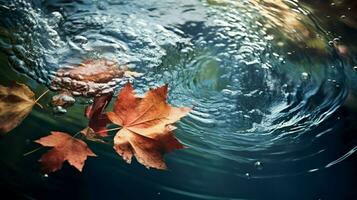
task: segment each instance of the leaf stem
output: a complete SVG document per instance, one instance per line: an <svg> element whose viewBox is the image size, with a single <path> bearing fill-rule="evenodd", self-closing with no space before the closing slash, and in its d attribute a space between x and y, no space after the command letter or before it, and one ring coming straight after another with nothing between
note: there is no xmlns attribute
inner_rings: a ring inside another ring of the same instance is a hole
<svg viewBox="0 0 357 200"><path fill-rule="evenodd" d="M47 90L40 95L35 101L35 105L36 104L41 108L43 108L43 106L37 102L42 98L42 97L50 91L48 88Z"/></svg>
<svg viewBox="0 0 357 200"><path fill-rule="evenodd" d="M79 131L71 137L76 138L81 132L82 131Z"/></svg>
<svg viewBox="0 0 357 200"><path fill-rule="evenodd" d="M39 147L23 154L23 156L27 156L43 148L44 148L44 146L40 146L42 147ZM118 128L114 128L106 130L107 131L112 131L119 130L121 129L119 126ZM78 132L71 137L75 138L81 133L80 131ZM100 133L105 131L98 131L100 132L96 132L96 133Z"/></svg>
<svg viewBox="0 0 357 200"><path fill-rule="evenodd" d="M39 147L35 149L23 154L23 156L27 156L43 148L43 146Z"/></svg>
<svg viewBox="0 0 357 200"><path fill-rule="evenodd" d="M95 132L98 133L102 133L108 131L112 131L119 130L122 128L118 127L116 128L114 128L101 131Z"/></svg>

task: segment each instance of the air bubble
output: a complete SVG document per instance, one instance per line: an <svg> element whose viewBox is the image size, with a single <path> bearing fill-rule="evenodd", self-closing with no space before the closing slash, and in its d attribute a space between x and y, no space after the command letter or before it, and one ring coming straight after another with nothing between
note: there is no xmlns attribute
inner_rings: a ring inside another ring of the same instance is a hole
<svg viewBox="0 0 357 200"><path fill-rule="evenodd" d="M54 115L55 114L63 114L68 113L66 112L68 111L61 106L57 106L53 108Z"/></svg>
<svg viewBox="0 0 357 200"><path fill-rule="evenodd" d="M261 170L263 169L263 165L262 162L258 161L257 160L254 164L254 167L255 165L256 169Z"/></svg>
<svg viewBox="0 0 357 200"><path fill-rule="evenodd" d="M306 80L305 81L309 79L310 76L309 75L307 72L303 72L301 75L302 80Z"/></svg>

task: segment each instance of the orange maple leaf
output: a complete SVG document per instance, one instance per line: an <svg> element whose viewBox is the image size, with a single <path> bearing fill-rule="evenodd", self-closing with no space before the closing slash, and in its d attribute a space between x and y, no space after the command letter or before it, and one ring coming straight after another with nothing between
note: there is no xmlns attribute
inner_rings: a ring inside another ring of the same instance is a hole
<svg viewBox="0 0 357 200"><path fill-rule="evenodd" d="M50 150L41 157L39 161L41 162L42 166L42 171L46 173L53 172L58 170L62 168L63 162L67 160L69 164L81 171L84 165L84 163L88 156L96 156L89 148L86 143L78 139L74 138L70 135L66 133L60 132L51 132L52 135L47 136L35 141L40 144L47 147L54 147Z"/></svg>
<svg viewBox="0 0 357 200"><path fill-rule="evenodd" d="M174 150L183 148L183 146L174 136L172 132L175 128L175 127L171 125L190 112L191 108L184 107L180 108L170 106L166 101L168 87L167 85L148 91L143 98L136 97L134 90L131 84L127 83L117 97L114 107L114 112L108 112L107 115L110 120L115 124L123 127L116 135L114 139L114 148L121 157L129 163L134 155L138 161L145 166L160 169L166 169L166 165L163 158L163 155Z"/></svg>

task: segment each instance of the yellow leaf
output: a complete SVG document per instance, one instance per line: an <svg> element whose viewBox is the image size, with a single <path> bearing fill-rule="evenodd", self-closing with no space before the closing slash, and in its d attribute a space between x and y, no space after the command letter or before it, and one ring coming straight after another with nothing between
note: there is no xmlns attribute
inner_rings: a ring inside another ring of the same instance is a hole
<svg viewBox="0 0 357 200"><path fill-rule="evenodd" d="M26 118L31 111L36 102L34 93L29 89L26 85L18 83L14 83L12 86L7 87L0 85L0 133L4 134L10 131L16 127L22 122L24 118Z"/></svg>

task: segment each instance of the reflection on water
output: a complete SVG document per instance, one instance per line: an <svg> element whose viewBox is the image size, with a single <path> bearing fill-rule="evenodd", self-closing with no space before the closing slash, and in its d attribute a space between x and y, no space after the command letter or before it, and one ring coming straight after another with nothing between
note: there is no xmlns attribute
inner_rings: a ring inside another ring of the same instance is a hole
<svg viewBox="0 0 357 200"><path fill-rule="evenodd" d="M139 183L144 194L153 195L160 199L207 199L262 198L261 194L256 194L252 188L254 182L259 191L265 191L263 183L272 184L275 177L290 181L291 177L301 177L302 182L311 180L305 177L311 173L322 173L348 159L356 150L357 143L355 137L345 147L337 148L342 123L337 111L344 102L352 85L348 73L354 58L344 58L338 50L340 44L330 32L326 31L324 25L308 6L295 1L270 0L234 1L228 0L184 1L118 1L114 0L100 1L75 1L55 0L49 1L21 0L3 1L0 5L0 46L2 59L6 59L11 67L35 80L42 85L49 85L56 75L56 71L60 68L79 63L84 59L106 58L145 74L142 78L138 78L132 81L140 93L166 82L170 84L170 100L173 105L193 106L193 111L178 124L177 136L189 149L168 155L168 164L171 170L167 172L149 171L138 166L123 164L110 148L93 144L93 148L102 157L88 163L83 176L90 181L95 177L99 181L117 185L130 192L122 194L129 198L139 195L131 193ZM26 138L35 139L56 128L76 133L86 122L80 111L86 106L79 103L64 116L56 117L38 110L22 125L43 131L21 135L26 128L18 128L13 135L20 134L20 140ZM49 191L56 191L66 183L66 177L53 175L39 181L36 169L31 168L29 173L39 182L49 182ZM98 198L105 186L98 186L98 191L82 189L89 197ZM25 161L34 165L37 158L34 154ZM305 198L318 198L319 194L306 192ZM9 69L0 75L12 79L5 73L15 73ZM24 151L35 145L21 144ZM105 176L97 177L100 170ZM44 124L41 128L36 123ZM68 193L74 192L67 188Z"/></svg>

